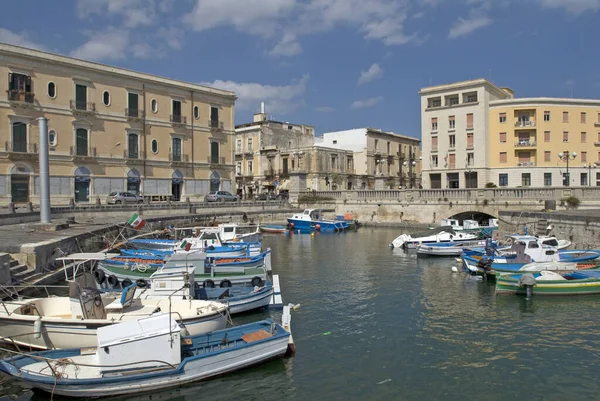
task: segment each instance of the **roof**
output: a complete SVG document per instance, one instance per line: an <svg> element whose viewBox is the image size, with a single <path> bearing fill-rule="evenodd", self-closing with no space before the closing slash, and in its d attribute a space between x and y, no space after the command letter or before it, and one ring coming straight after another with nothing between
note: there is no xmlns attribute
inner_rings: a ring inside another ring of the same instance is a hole
<svg viewBox="0 0 600 401"><path fill-rule="evenodd" d="M237 99L234 92L224 90L201 85L139 72L127 69L65 56L38 50L31 49L23 47L0 43L0 52L6 53L10 53L18 57L30 58L69 65L73 67L85 68L110 74L119 75L171 86L208 93L215 95Z"/></svg>
<svg viewBox="0 0 600 401"><path fill-rule="evenodd" d="M490 107L508 107L512 106L517 107L544 105L564 105L585 106L600 107L600 100L594 99L585 99L563 98L539 97L534 97L530 98L520 98L497 100L489 102Z"/></svg>
<svg viewBox="0 0 600 401"><path fill-rule="evenodd" d="M511 89L507 88L500 88L490 81L483 78L478 79L462 81L446 84L431 86L422 88L419 92L420 95L433 94L438 93L442 93L462 89L476 88L477 87L483 86L487 87L490 91L494 91L505 96L510 96L504 89Z"/></svg>

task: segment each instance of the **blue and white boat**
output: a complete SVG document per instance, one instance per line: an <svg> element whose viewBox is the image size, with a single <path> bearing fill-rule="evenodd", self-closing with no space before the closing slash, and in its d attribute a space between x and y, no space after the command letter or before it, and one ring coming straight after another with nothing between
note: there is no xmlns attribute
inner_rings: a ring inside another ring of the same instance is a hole
<svg viewBox="0 0 600 401"><path fill-rule="evenodd" d="M321 211L317 209L305 209L302 213L298 213L293 215L287 219L289 225L293 230L308 231L335 232L339 232L343 231L348 227L348 223L344 221L330 220L323 219L321 215Z"/></svg>
<svg viewBox="0 0 600 401"><path fill-rule="evenodd" d="M177 322L169 315L165 314L98 328L97 342L94 347L47 351L28 354L16 351L8 351L12 355L0 361L0 370L27 383L31 387L53 394L74 397L102 397L156 391L214 377L274 359L284 357L290 348L289 324L279 325L269 319L201 335L187 337L183 335Z"/></svg>
<svg viewBox="0 0 600 401"><path fill-rule="evenodd" d="M486 240L473 240L475 241L455 242L443 242L429 243L417 245L417 256L460 256L466 248L477 247L482 247L486 245Z"/></svg>

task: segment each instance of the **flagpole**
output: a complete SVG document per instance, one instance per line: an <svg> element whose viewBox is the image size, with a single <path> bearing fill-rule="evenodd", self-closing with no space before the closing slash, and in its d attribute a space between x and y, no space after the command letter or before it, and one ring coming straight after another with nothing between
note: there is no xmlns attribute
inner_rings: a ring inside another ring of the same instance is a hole
<svg viewBox="0 0 600 401"><path fill-rule="evenodd" d="M109 250L110 249L112 249L112 248L117 241L122 235L123 231L124 231L128 224L126 222L125 224L122 228L117 235L115 239L110 246ZM125 238L124 236L123 238Z"/></svg>

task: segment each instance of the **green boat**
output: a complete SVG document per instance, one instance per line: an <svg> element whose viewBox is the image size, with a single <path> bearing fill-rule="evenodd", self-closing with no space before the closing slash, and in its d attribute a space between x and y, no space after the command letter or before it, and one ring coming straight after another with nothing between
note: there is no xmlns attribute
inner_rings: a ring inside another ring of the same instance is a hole
<svg viewBox="0 0 600 401"><path fill-rule="evenodd" d="M548 271L532 274L505 276L496 276L496 294L521 295L577 295L600 294L600 269L589 270L559 273Z"/></svg>

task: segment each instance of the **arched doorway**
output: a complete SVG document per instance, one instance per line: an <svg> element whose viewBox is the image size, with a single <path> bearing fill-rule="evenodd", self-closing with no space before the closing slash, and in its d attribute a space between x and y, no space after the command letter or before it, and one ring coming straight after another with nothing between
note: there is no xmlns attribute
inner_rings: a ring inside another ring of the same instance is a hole
<svg viewBox="0 0 600 401"><path fill-rule="evenodd" d="M211 192L218 191L220 190L220 186L221 182L219 173L217 172L212 172L211 176L210 177L210 190Z"/></svg>
<svg viewBox="0 0 600 401"><path fill-rule="evenodd" d="M127 176L127 192L134 193L132 194L139 195L140 193L140 184L141 180L140 178L140 174L136 169L132 169L128 171Z"/></svg>
<svg viewBox="0 0 600 401"><path fill-rule="evenodd" d="M183 177L184 177L182 172L178 170L175 170L172 175L172 200L174 201L178 201L181 199L183 184Z"/></svg>
<svg viewBox="0 0 600 401"><path fill-rule="evenodd" d="M14 203L25 203L29 202L29 187L31 170L27 166L21 165L15 165L11 170L11 201Z"/></svg>
<svg viewBox="0 0 600 401"><path fill-rule="evenodd" d="M90 171L86 166L81 166L76 169L74 175L74 194L75 202L89 202L90 176Z"/></svg>

